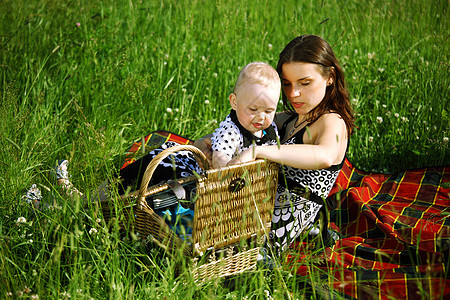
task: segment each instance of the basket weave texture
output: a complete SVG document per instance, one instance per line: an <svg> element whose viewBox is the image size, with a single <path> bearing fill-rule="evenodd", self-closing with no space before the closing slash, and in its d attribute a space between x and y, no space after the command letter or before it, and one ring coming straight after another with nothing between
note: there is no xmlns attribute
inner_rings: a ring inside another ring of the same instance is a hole
<svg viewBox="0 0 450 300"><path fill-rule="evenodd" d="M197 281L203 281L209 278L226 276L236 274L255 267L257 257L262 236L266 235L270 228L278 174L278 165L272 162L261 160L210 170L208 162L204 155L198 148L188 145L181 145L166 149L155 157L146 168L139 191L130 194L125 200L124 208L120 212L114 211L114 206L109 202L102 203L104 218L108 221L117 216L123 227L128 221L143 238L151 239L170 253L181 250L185 257L192 260L192 274ZM174 153L186 150L192 152L200 166L206 171L202 174L180 179L181 183L196 181L197 191L194 214L192 237L192 243L187 243L181 240L170 228L163 219L152 210L146 201L147 197L169 189L168 184L163 184L147 187L158 164L165 158ZM227 254L202 265L197 263L204 253L211 253L221 249ZM224 250L252 237L256 242L236 253Z"/></svg>

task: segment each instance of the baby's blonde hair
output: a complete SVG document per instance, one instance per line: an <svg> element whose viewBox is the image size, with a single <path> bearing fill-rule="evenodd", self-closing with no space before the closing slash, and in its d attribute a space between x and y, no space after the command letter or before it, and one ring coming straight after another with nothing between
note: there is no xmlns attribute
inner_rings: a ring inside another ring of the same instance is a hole
<svg viewBox="0 0 450 300"><path fill-rule="evenodd" d="M236 93L239 88L242 84L242 83L246 81L250 83L258 84L262 85L266 87L270 86L274 86L276 87L281 85L279 76L276 70L268 64L263 62L253 62L248 64L241 70L237 79L234 87L233 92Z"/></svg>

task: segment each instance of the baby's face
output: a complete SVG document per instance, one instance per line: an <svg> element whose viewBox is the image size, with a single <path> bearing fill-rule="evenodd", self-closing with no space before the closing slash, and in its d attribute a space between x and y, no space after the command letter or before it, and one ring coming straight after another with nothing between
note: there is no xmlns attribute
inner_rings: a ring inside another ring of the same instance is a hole
<svg viewBox="0 0 450 300"><path fill-rule="evenodd" d="M259 84L249 83L243 83L235 94L230 94L230 102L232 107L236 112L237 117L242 126L251 133L254 134L270 126L273 121L280 95L280 86L276 84L267 87Z"/></svg>

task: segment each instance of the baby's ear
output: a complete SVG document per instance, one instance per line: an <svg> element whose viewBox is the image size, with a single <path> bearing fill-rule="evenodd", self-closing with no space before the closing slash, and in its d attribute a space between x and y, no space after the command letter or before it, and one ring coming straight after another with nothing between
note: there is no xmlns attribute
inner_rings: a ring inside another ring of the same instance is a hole
<svg viewBox="0 0 450 300"><path fill-rule="evenodd" d="M236 94L232 93L229 96L229 98L230 104L233 110L236 110L237 103Z"/></svg>

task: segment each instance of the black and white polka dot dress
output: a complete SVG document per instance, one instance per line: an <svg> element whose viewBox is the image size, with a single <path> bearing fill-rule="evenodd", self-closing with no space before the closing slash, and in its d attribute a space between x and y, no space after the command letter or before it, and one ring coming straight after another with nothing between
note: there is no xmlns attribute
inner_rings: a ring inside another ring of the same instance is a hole
<svg viewBox="0 0 450 300"><path fill-rule="evenodd" d="M231 159L238 155L243 151L249 148L253 143L256 145L276 145L278 140L279 140L275 123L272 123L268 128L264 130L264 135L260 138L257 137L243 127L238 121L235 110L231 110L230 114L220 123L219 128L216 129L211 139L212 143L212 150L220 152L227 155Z"/></svg>
<svg viewBox="0 0 450 300"><path fill-rule="evenodd" d="M270 235L271 243L277 251L282 251L292 243L303 232L310 230L310 234L314 235L319 233L319 229L313 227L320 209L324 206L324 200L328 195L334 184L342 166L342 164L332 166L326 169L312 170L307 170L299 169L288 166L282 166L280 171L272 222L272 229ZM303 144L303 136L306 130L307 125L284 143L282 144ZM286 128L284 126L280 131L280 136L284 136ZM291 121L287 120L285 125Z"/></svg>

